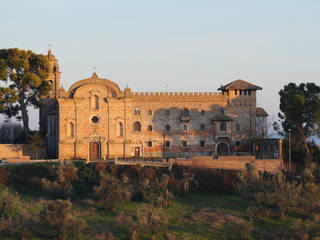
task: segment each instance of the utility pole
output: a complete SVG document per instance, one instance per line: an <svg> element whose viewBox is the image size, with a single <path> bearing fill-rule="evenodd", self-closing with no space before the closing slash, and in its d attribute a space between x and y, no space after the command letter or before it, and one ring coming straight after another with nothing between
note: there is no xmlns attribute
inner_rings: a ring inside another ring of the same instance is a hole
<svg viewBox="0 0 320 240"><path fill-rule="evenodd" d="M291 130L289 127L288 131L289 143L289 168L290 174L292 169L291 164Z"/></svg>

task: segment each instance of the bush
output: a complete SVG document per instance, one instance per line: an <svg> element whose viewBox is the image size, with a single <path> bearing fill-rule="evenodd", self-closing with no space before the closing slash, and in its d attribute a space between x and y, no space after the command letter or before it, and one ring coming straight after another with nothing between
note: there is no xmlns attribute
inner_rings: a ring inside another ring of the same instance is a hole
<svg viewBox="0 0 320 240"><path fill-rule="evenodd" d="M85 222L81 219L77 218L71 214L71 204L70 200L63 200L60 199L52 201L54 200L47 201L44 205L44 207L40 213L40 219L43 225L49 229L54 231L54 235L56 240L62 240L66 239L67 234L69 234L69 239L73 238L78 239L79 235L85 226Z"/></svg>
<svg viewBox="0 0 320 240"><path fill-rule="evenodd" d="M103 204L105 210L110 210L114 208L116 200L119 199L120 195L120 183L118 179L112 176L108 176L101 174L100 175L100 182L99 186L94 186L93 191L94 193Z"/></svg>

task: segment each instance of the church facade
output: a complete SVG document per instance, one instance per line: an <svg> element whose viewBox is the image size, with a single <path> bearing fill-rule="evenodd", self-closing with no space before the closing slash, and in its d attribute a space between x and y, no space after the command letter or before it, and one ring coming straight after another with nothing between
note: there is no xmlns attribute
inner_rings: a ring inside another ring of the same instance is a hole
<svg viewBox="0 0 320 240"><path fill-rule="evenodd" d="M190 92L186 93L178 92L133 92L128 87L123 90L114 82L100 77L95 73L89 78L75 82L67 92L60 85L60 73L57 59L49 51L48 56L51 68L48 81L52 84L52 91L50 96L41 98L40 115L40 133L47 138L47 152L49 157L63 159L85 159L89 160L117 158L148 158L159 157L163 158L180 157L231 155L237 153L252 151L252 139L265 138L267 134L266 120L268 115L263 109L256 106L256 91L262 88L242 80L237 80L220 87L218 92Z"/></svg>

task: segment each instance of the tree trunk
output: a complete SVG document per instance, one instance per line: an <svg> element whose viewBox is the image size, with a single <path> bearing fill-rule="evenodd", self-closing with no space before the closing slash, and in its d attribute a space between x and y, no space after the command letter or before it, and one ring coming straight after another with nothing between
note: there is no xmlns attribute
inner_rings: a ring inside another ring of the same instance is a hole
<svg viewBox="0 0 320 240"><path fill-rule="evenodd" d="M21 113L23 122L25 137L28 137L30 132L29 125L29 119L28 115L27 108L26 104L22 101L23 102L20 102L21 109Z"/></svg>
<svg viewBox="0 0 320 240"><path fill-rule="evenodd" d="M136 240L137 238L137 231L135 230L133 230L131 234L131 240Z"/></svg>
<svg viewBox="0 0 320 240"><path fill-rule="evenodd" d="M285 209L281 209L280 220L284 220L285 218Z"/></svg>
<svg viewBox="0 0 320 240"><path fill-rule="evenodd" d="M303 126L302 129L300 127L298 130L301 136L303 146L305 150L306 156L306 167L309 168L311 167L311 159L312 161L311 157L307 141L307 139L304 133Z"/></svg>

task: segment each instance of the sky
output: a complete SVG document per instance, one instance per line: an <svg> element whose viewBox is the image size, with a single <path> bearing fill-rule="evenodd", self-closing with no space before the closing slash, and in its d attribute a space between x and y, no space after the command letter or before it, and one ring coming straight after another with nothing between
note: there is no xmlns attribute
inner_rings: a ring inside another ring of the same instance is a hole
<svg viewBox="0 0 320 240"><path fill-rule="evenodd" d="M289 83L313 82L320 85L320 13L320 0L314 0L196 0L92 0L88 1L78 0L56 0L52 1L36 0L2 0L0 8L0 48L11 48L30 49L37 53L46 54L50 44L53 53L59 61L62 85L66 90L75 82L91 76L94 70L101 77L116 82L122 89L128 86L134 91L212 92L222 85L238 79L242 79L262 87L257 96L257 105L263 107L269 114L271 119L276 119L279 103L279 90ZM30 127L34 129L38 127L37 112L32 111Z"/></svg>

